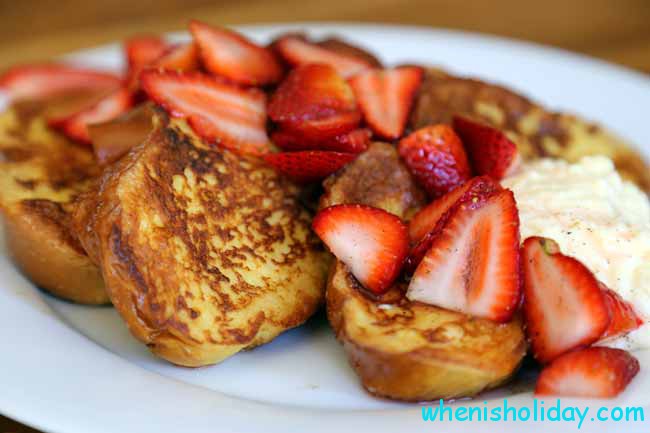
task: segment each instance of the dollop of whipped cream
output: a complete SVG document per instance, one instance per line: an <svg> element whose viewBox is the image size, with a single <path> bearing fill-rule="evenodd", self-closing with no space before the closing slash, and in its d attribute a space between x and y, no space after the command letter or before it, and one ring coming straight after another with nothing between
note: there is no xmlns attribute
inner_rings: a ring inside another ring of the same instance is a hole
<svg viewBox="0 0 650 433"><path fill-rule="evenodd" d="M514 192L520 215L522 241L530 236L541 236L551 238L558 243L563 253L579 259L594 273L597 278L631 304L645 323L638 330L601 344L631 350L650 348L650 202L647 195L632 183L622 180L610 159L600 156L584 157L574 164L555 159L542 159L524 165L518 172L502 181L503 186Z"/></svg>

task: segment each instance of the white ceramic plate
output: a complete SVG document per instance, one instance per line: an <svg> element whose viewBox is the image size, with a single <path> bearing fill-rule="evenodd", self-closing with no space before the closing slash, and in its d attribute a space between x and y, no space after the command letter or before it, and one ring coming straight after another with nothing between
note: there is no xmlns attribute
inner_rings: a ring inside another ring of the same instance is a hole
<svg viewBox="0 0 650 433"><path fill-rule="evenodd" d="M361 388L322 314L303 326L254 351L240 354L215 367L196 369L177 368L151 356L144 346L133 340L114 309L77 306L46 296L19 274L4 253L0 255L0 413L47 431L66 433L162 432L334 432L367 430L376 433L394 431L492 431L511 432L544 431L551 428L567 431L577 430L577 423L507 422L422 422L420 406L394 403L369 397ZM470 74L510 86L553 108L573 111L603 123L650 154L650 129L647 118L650 108L650 78L588 58L553 49L485 36L422 28L370 25L306 24L245 27L241 29L254 38L266 42L273 35L287 30L308 29L313 35L338 34L376 52L388 64L411 62L436 64L462 74ZM563 399L561 404L643 406L647 420L650 416L650 351L637 353L643 369L625 393L616 400L606 402ZM502 405L505 396L509 405L532 405L532 396L525 386L505 388L462 404L491 408ZM123 64L118 44L79 53L69 57L74 62L117 69ZM648 432L648 421L628 424L586 421L580 431L603 431L607 429Z"/></svg>

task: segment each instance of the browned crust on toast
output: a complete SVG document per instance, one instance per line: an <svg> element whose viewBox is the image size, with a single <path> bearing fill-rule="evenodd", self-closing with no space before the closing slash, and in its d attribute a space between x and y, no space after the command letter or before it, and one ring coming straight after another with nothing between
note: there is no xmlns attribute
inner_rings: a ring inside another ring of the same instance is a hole
<svg viewBox="0 0 650 433"><path fill-rule="evenodd" d="M301 324L314 313L323 300L328 261L321 245L309 229L309 216L297 203L298 189L258 159L238 156L229 151L206 147L190 131L183 121L170 122L160 113L153 132L147 140L105 171L94 189L80 196L74 218L74 225L82 244L102 270L111 300L134 336L147 345L153 353L173 363L186 366L198 366L216 363L240 351L269 341L283 331Z"/></svg>
<svg viewBox="0 0 650 433"><path fill-rule="evenodd" d="M398 284L381 297L374 297L365 292L343 263L337 261L330 271L326 297L328 318L364 388L374 395L400 400L415 401L471 396L504 383L513 375L526 352L526 345L520 319L502 325L424 304L408 301L404 296L405 283ZM321 207L344 203L359 203L382 208L405 218L425 203L423 195L400 160L394 146L383 143L374 143L369 150L326 182Z"/></svg>
<svg viewBox="0 0 650 433"><path fill-rule="evenodd" d="M646 162L639 152L619 138L597 125L570 114L554 112L548 110L525 97L507 88L475 79L455 76L438 69L430 68L426 72L424 81L417 96L409 126L414 129L437 123L450 123L454 114L459 114L468 116L489 124L505 131L517 145L523 157L527 160L545 157L561 158L573 163L585 155L603 155L611 158L622 175L635 183L646 192L650 192L650 171Z"/></svg>
<svg viewBox="0 0 650 433"><path fill-rule="evenodd" d="M89 259L70 230L70 218L71 202L78 193L86 189L99 170L90 151L69 141L47 127L45 118L70 109L84 103L81 95L66 95L53 100L24 102L17 104L0 115L0 208L3 218L8 251L16 264L35 284L61 298L83 304L104 304L109 302L99 270Z"/></svg>

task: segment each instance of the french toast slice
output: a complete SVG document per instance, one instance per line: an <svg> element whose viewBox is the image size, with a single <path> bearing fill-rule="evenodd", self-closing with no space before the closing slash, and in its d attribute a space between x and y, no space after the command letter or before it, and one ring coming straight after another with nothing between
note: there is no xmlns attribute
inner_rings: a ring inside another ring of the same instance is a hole
<svg viewBox="0 0 650 433"><path fill-rule="evenodd" d="M406 299L404 283L397 284L387 293L378 297L367 294L342 262L337 261L330 271L326 294L328 319L365 389L374 395L408 401L425 401L440 398L467 397L497 386L508 380L517 369L526 352L526 343L520 319L504 324L476 318ZM424 196L415 184L393 146L383 143L373 143L366 152L325 183L325 191L320 204L321 208L343 203L358 203L382 208L405 219L424 203Z"/></svg>
<svg viewBox="0 0 650 433"><path fill-rule="evenodd" d="M61 298L83 304L104 304L109 302L99 270L90 260L70 230L70 213L74 197L86 189L99 171L91 151L73 143L47 126L46 118L84 104L96 96L79 94L63 96L46 101L19 102L0 114L0 208L3 218L8 250L16 264L35 284Z"/></svg>
<svg viewBox="0 0 650 433"><path fill-rule="evenodd" d="M646 192L650 192L650 171L644 158L630 145L597 125L570 114L552 112L521 95L507 88L474 79L454 76L436 68L429 68L425 74L425 78L417 95L410 121L411 128L416 129L432 124L443 123L451 123L453 115L460 114L480 120L505 131L509 138L515 142L524 160L546 157L561 158L574 163L584 156L595 155L603 155L612 159L621 175L635 183Z"/></svg>
<svg viewBox="0 0 650 433"><path fill-rule="evenodd" d="M73 217L73 225L83 246L102 272L110 298L135 337L147 345L153 353L175 364L194 367L217 363L238 352L268 342L285 330L298 326L310 317L323 302L329 258L310 228L310 216L298 202L299 188L269 167L260 159L205 145L182 120L171 120L161 112L156 112L152 135L103 173L94 188L79 197Z"/></svg>

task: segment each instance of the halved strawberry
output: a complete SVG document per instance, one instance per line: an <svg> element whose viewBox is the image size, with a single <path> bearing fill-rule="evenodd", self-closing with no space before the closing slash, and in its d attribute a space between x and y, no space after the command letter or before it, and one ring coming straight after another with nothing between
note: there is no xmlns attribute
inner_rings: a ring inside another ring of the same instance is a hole
<svg viewBox="0 0 650 433"><path fill-rule="evenodd" d="M530 237L523 242L522 255L524 282L524 297L523 310L526 322L526 331L531 344L533 354L538 361L545 363L568 351L589 345L597 341L609 326L610 318L605 299L596 277L579 261L560 252L559 247L553 240L539 237Z"/></svg>
<svg viewBox="0 0 650 433"><path fill-rule="evenodd" d="M626 334L638 328L643 324L643 320L637 315L631 304L625 301L622 297L612 290L601 284L606 305L611 319L609 325L601 337L602 340L612 339Z"/></svg>
<svg viewBox="0 0 650 433"><path fill-rule="evenodd" d="M157 36L149 35L140 35L129 39L124 44L124 48L126 55L128 67L127 78L127 86L131 88L136 87L138 83L139 76L144 68L151 65L164 54L169 50L170 46L165 40Z"/></svg>
<svg viewBox="0 0 650 433"><path fill-rule="evenodd" d="M199 73L182 73L167 71L145 70L141 75L142 88L155 103L162 105L173 117L187 118L188 122L197 134L207 140L227 148L248 153L259 154L266 153L269 149L269 142L266 132L266 99L264 93L255 89L243 89L214 77Z"/></svg>
<svg viewBox="0 0 650 433"><path fill-rule="evenodd" d="M342 152L357 153L363 152L369 145L372 134L370 130L365 128L359 128L344 134L339 135L325 140L315 141L284 131L277 131L273 133L271 137L273 142L279 147L286 151L315 150L325 150Z"/></svg>
<svg viewBox="0 0 650 433"><path fill-rule="evenodd" d="M151 64L151 68L186 72L197 70L199 67L198 47L193 43L189 43L187 44L180 44L169 47L164 53Z"/></svg>
<svg viewBox="0 0 650 433"><path fill-rule="evenodd" d="M473 178L439 198L435 200L415 214L409 223L409 235L411 243L417 243L426 235L433 230L441 217L457 203L470 200L479 195L488 195L502 189L498 182L487 176L481 176Z"/></svg>
<svg viewBox="0 0 650 433"><path fill-rule="evenodd" d="M326 208L318 213L313 220L313 229L337 258L349 267L351 272L362 285L376 294L380 294L389 289L399 274L408 249L407 229L403 222L396 216L381 209L368 206L351 204L353 205L338 205Z"/></svg>
<svg viewBox="0 0 650 433"><path fill-rule="evenodd" d="M279 124L282 130L311 141L323 141L348 132L356 128L360 121L360 116L352 90L345 80L332 67L321 64L311 64L295 68L280 85L271 98L268 111L271 119Z"/></svg>
<svg viewBox="0 0 650 433"><path fill-rule="evenodd" d="M471 178L471 169L462 142L450 126L441 124L420 129L400 140L398 147L399 153L418 182L432 198L440 197Z"/></svg>
<svg viewBox="0 0 650 433"><path fill-rule="evenodd" d="M325 178L356 158L357 154L316 150L314 151L284 152L265 155L264 157L268 164L269 164L293 180L302 183L306 183L319 181Z"/></svg>
<svg viewBox="0 0 650 433"><path fill-rule="evenodd" d="M415 95L422 81L423 71L420 67L399 67L399 68L383 70L375 69L363 72L350 79L350 83L353 89L366 122L379 137L390 140L396 139L402 136L404 131Z"/></svg>
<svg viewBox="0 0 650 433"><path fill-rule="evenodd" d="M282 66L271 50L255 44L240 34L227 29L214 27L196 20L192 20L189 26L191 32L200 51L200 55L207 70L240 84L259 86L276 83L282 78L283 72Z"/></svg>
<svg viewBox="0 0 650 433"><path fill-rule="evenodd" d="M572 397L613 398L623 391L640 370L639 361L629 353L623 350L603 347L591 347L584 349L570 352L560 356L543 369L538 378L535 391L535 395L548 395Z"/></svg>
<svg viewBox="0 0 650 433"><path fill-rule="evenodd" d="M88 144L90 143L90 137L88 131L88 125L98 123L105 122L113 119L124 113L133 106L134 101L131 93L127 88L122 88L112 93L91 106L64 118L56 119L51 119L48 121L49 125L59 130L71 139Z"/></svg>
<svg viewBox="0 0 650 433"><path fill-rule="evenodd" d="M488 176L474 178L422 209L411 221L409 225L409 235L413 245L405 264L405 270L407 274L412 274L420 263L422 259L430 249L433 242L452 214L454 209L464 203L472 203L476 204L483 201L495 193L502 190L501 186Z"/></svg>
<svg viewBox="0 0 650 433"><path fill-rule="evenodd" d="M510 190L502 190L482 199L468 201L451 210L436 229L437 233L431 244L430 248L413 274L406 296L410 299L500 322L506 322L511 319L520 301L519 248L519 218L513 194Z"/></svg>
<svg viewBox="0 0 650 433"><path fill-rule="evenodd" d="M8 96L10 100L33 99L46 98L60 93L91 90L99 92L103 91L107 92L120 86L121 78L114 74L59 64L37 64L33 65L17 66L6 71L0 78L0 90Z"/></svg>
<svg viewBox="0 0 650 433"><path fill-rule="evenodd" d="M515 171L520 163L520 157L515 144L501 131L492 127L479 123L465 117L455 116L453 120L454 129L461 138L473 167L477 175L488 175L497 180L501 179Z"/></svg>
<svg viewBox="0 0 650 433"><path fill-rule="evenodd" d="M300 66L308 64L325 64L334 68L339 74L345 78L353 77L356 74L372 67L369 62L357 56L348 55L330 50L310 42L296 35L288 35L275 42L274 47L283 59L289 64L293 66Z"/></svg>

